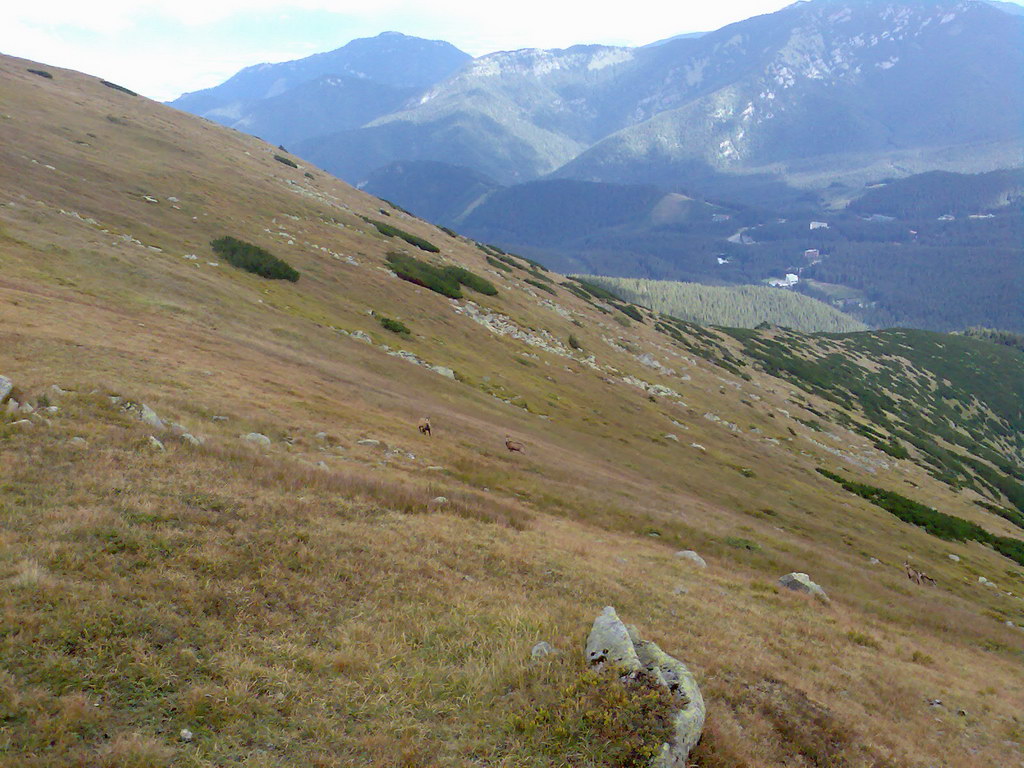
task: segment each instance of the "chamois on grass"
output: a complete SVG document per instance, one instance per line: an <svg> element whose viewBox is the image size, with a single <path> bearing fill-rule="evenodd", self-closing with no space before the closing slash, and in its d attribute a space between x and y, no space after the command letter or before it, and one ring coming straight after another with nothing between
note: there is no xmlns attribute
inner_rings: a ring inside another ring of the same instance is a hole
<svg viewBox="0 0 1024 768"><path fill-rule="evenodd" d="M505 445L510 453L515 452L525 453L524 444L520 442L512 440L510 436L506 434L505 439Z"/></svg>
<svg viewBox="0 0 1024 768"><path fill-rule="evenodd" d="M909 561L905 561L904 566L908 579L917 584L922 585L935 585L936 581L925 573L916 569L910 565Z"/></svg>
<svg viewBox="0 0 1024 768"><path fill-rule="evenodd" d="M428 417L423 417L419 422L417 428L421 435L432 436L431 427L430 422Z"/></svg>

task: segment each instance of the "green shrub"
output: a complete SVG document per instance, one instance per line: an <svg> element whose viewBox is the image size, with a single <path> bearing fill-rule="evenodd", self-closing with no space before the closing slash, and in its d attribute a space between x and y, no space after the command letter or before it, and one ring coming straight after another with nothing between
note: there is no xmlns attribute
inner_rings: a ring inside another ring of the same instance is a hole
<svg viewBox="0 0 1024 768"><path fill-rule="evenodd" d="M556 701L510 717L508 724L512 736L551 757L562 766L567 755L587 756L578 765L601 765L610 768L648 768L659 754L662 745L672 734L671 714L673 705L671 694L645 673L634 680L621 681L616 673L609 669L602 672L582 671L576 679L559 688Z"/></svg>
<svg viewBox="0 0 1024 768"><path fill-rule="evenodd" d="M529 279L525 279L525 282L530 285L548 293L552 295L557 296L556 290L549 285L535 280Z"/></svg>
<svg viewBox="0 0 1024 768"><path fill-rule="evenodd" d="M225 236L211 241L211 246L215 252L230 264L268 279L282 279L294 282L298 281L300 273L284 261L274 256L265 250L257 246L229 236Z"/></svg>
<svg viewBox="0 0 1024 768"><path fill-rule="evenodd" d="M438 267L410 256L396 252L390 252L387 256L388 263L399 277L451 298L462 298L461 285L485 295L497 295L497 288L489 281L461 267L455 266Z"/></svg>
<svg viewBox="0 0 1024 768"><path fill-rule="evenodd" d="M734 537L727 537L724 541L725 544L731 547L748 551L758 551L762 548L756 543L744 538Z"/></svg>
<svg viewBox="0 0 1024 768"><path fill-rule="evenodd" d="M275 154L274 159L279 162L293 168L298 168L297 163L290 159L281 155Z"/></svg>
<svg viewBox="0 0 1024 768"><path fill-rule="evenodd" d="M372 224L382 235L389 237L398 237L408 243L422 250L433 253L439 253L440 249L428 241L424 239L388 224L364 217L365 222Z"/></svg>
<svg viewBox="0 0 1024 768"><path fill-rule="evenodd" d="M43 77L47 79L53 79L53 76L50 72L43 70L29 68L27 71L33 74Z"/></svg>
<svg viewBox="0 0 1024 768"><path fill-rule="evenodd" d="M491 256L486 256L485 258L488 263L492 266L503 271L508 272L512 272L512 268L506 264Z"/></svg>
<svg viewBox="0 0 1024 768"><path fill-rule="evenodd" d="M463 298L459 282L439 268L408 255L395 252L389 252L386 257L388 263L397 276L402 279L427 288L450 298Z"/></svg>
<svg viewBox="0 0 1024 768"><path fill-rule="evenodd" d="M464 268L456 266L445 266L444 272L450 275L461 284L479 293L490 296L497 295L498 291L494 284L482 277Z"/></svg>
<svg viewBox="0 0 1024 768"><path fill-rule="evenodd" d="M412 333L405 324L400 321L396 320L380 315L376 315L377 319L381 325L383 327L387 330L403 336L408 336Z"/></svg>
<svg viewBox="0 0 1024 768"><path fill-rule="evenodd" d="M618 310L624 314L639 322L643 323L643 316L635 306L627 304L625 305L615 305Z"/></svg>
<svg viewBox="0 0 1024 768"><path fill-rule="evenodd" d="M132 96L138 96L137 93L125 87L106 80L101 80L101 83L105 86Z"/></svg>
<svg viewBox="0 0 1024 768"><path fill-rule="evenodd" d="M936 510L892 491L846 480L838 474L817 467L816 472L842 485L844 489L862 497L904 521L919 526L938 538L953 541L976 541L990 546L998 552L1024 566L1024 541L1008 537L995 536L977 524Z"/></svg>

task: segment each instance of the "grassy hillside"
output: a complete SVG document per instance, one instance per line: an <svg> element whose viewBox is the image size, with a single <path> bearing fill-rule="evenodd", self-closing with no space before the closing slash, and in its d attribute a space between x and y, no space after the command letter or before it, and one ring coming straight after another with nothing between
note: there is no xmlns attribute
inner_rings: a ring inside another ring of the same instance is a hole
<svg viewBox="0 0 1024 768"><path fill-rule="evenodd" d="M886 766L957 765L980 768L1022 761L1024 567L983 540L944 540L816 471L892 492L997 537L1021 539L1010 493L985 472L1012 479L1021 469L1019 354L981 340L938 335L858 334L836 338L775 330L725 332L672 319L416 219L262 143L66 70L0 57L0 374L14 381L14 399L34 408L0 416L0 766L635 766L653 733L641 698L583 670L582 646L591 622L606 604L694 670L709 706L706 733L692 760L697 766ZM269 280L220 260L210 243L228 235L294 267L299 280ZM944 477L915 444L894 457L885 440L918 429L918 415L931 441L959 454L960 477ZM832 597L828 607L777 586L788 571L808 572ZM427 286L434 274L457 278L462 298L449 298ZM931 588L909 582L901 566L908 558L938 582ZM674 554L696 549L709 563L700 570ZM560 652L535 661L530 650L541 640ZM420 283L397 277L415 259ZM506 451L505 435L525 444L523 454ZM164 423L139 419L144 402ZM871 410L870 389L890 399ZM432 437L415 428L427 415Z"/></svg>
<svg viewBox="0 0 1024 768"><path fill-rule="evenodd" d="M586 276L586 280L605 287L627 300L693 323L744 328L752 328L762 323L786 327L805 332L848 332L866 330L866 325L820 301L803 295L765 286L708 286L694 283L594 276Z"/></svg>

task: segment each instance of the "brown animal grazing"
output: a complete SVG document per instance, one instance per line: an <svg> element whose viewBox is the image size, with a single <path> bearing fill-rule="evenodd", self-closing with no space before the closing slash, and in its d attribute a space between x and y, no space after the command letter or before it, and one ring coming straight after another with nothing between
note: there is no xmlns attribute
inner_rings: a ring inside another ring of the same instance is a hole
<svg viewBox="0 0 1024 768"><path fill-rule="evenodd" d="M909 562L905 562L904 565L908 579L917 584L922 585L934 585L937 583L933 578L911 566Z"/></svg>
<svg viewBox="0 0 1024 768"><path fill-rule="evenodd" d="M523 443L512 440L510 436L506 434L505 441L505 445L509 452L518 452L525 453L524 447Z"/></svg>
<svg viewBox="0 0 1024 768"><path fill-rule="evenodd" d="M418 425L418 429L420 433L428 436L432 436L431 429L429 418L425 417L420 420Z"/></svg>

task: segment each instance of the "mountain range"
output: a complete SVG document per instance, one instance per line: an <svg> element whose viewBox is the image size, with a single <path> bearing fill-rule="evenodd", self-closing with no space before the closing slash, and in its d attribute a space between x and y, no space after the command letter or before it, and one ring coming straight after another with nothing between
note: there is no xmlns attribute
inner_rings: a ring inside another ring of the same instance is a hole
<svg viewBox="0 0 1024 768"><path fill-rule="evenodd" d="M641 48L581 45L562 50L530 49L496 53L472 59L449 45L390 33L296 62L251 67L215 89L184 95L173 105L278 141L288 138L299 153L354 184L390 162L424 160L468 167L506 185L546 176L714 190L734 176L766 175L805 187L939 169L973 172L1020 164L1024 50L1024 20L994 4L969 0L954 2L812 0L694 37L682 36ZM321 107L320 120L306 120L301 103L324 99L324 90L350 88L352 78L363 80L364 92L333 96ZM292 109L296 126L287 132L268 115ZM301 86L305 90L264 109L259 104Z"/></svg>

